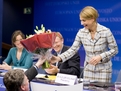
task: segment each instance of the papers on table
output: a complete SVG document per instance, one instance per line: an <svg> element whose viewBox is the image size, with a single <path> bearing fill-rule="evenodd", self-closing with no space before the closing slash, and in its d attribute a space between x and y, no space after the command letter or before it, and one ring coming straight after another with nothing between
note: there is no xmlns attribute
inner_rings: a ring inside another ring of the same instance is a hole
<svg viewBox="0 0 121 91"><path fill-rule="evenodd" d="M39 74L35 77L38 78L42 78L48 80L55 80L56 78L56 76L54 75L49 75L43 74Z"/></svg>
<svg viewBox="0 0 121 91"><path fill-rule="evenodd" d="M24 71L24 73L27 69L16 67L12 68L15 69L20 69Z"/></svg>
<svg viewBox="0 0 121 91"><path fill-rule="evenodd" d="M8 70L0 70L0 76L4 76L7 71Z"/></svg>

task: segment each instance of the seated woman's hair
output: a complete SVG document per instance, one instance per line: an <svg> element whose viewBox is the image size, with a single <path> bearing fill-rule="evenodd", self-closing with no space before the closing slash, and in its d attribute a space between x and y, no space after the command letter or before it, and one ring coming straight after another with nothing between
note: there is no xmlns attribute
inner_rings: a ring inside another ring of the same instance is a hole
<svg viewBox="0 0 121 91"><path fill-rule="evenodd" d="M12 42L12 46L16 46L14 44L16 40L16 38L19 34L23 39L25 39L25 35L23 34L21 30L17 30L13 32L11 40Z"/></svg>

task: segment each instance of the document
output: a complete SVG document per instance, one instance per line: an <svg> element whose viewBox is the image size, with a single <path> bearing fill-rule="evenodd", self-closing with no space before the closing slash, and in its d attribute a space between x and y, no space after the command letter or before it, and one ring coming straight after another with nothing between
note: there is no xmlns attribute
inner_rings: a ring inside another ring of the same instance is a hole
<svg viewBox="0 0 121 91"><path fill-rule="evenodd" d="M39 74L35 77L38 78L43 78L47 80L55 80L56 78L56 76L54 75L49 75L43 74Z"/></svg>

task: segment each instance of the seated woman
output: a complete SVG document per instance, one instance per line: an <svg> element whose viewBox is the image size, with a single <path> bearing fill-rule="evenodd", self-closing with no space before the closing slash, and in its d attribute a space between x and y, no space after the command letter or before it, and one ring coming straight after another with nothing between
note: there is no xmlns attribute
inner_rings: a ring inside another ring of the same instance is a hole
<svg viewBox="0 0 121 91"><path fill-rule="evenodd" d="M24 48L20 42L21 40L25 39L25 35L19 30L15 31L12 35L12 43L13 47L10 49L7 57L4 61L2 65L0 65L0 69L9 70L17 67L18 68L22 68L27 69L31 67L33 63L33 61L31 57L31 53L30 55L27 50Z"/></svg>

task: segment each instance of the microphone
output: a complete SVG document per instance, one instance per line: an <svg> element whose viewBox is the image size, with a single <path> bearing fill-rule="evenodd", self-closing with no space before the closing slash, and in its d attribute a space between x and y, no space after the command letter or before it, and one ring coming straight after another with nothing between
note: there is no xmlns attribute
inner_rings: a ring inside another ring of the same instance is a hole
<svg viewBox="0 0 121 91"><path fill-rule="evenodd" d="M82 74L83 76L84 70L87 66L88 64L88 62L86 62L86 64L81 73L80 72L80 77L78 83L82 83L81 78Z"/></svg>

